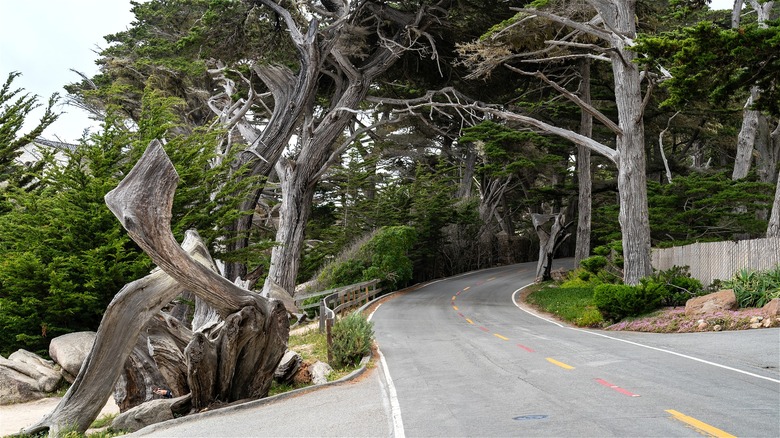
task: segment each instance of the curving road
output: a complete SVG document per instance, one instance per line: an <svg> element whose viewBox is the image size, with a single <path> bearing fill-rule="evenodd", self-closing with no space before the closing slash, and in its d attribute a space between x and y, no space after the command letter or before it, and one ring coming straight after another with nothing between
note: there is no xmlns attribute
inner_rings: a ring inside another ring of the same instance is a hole
<svg viewBox="0 0 780 438"><path fill-rule="evenodd" d="M515 291L533 281L535 262L492 269L434 282L385 302L374 313L375 330L388 376L395 436L524 436L645 437L708 436L780 437L780 329L666 335L574 329L545 319L514 304Z"/></svg>

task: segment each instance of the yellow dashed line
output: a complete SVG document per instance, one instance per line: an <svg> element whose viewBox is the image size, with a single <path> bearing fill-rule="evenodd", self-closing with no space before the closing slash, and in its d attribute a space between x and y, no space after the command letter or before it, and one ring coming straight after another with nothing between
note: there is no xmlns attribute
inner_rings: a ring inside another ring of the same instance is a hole
<svg viewBox="0 0 780 438"><path fill-rule="evenodd" d="M495 333L494 332L494 336L498 337L498 338L503 340L508 341L509 339L499 334Z"/></svg>
<svg viewBox="0 0 780 438"><path fill-rule="evenodd" d="M454 301L456 300L456 296L452 296L451 300Z"/></svg>
<svg viewBox="0 0 780 438"><path fill-rule="evenodd" d="M470 287L466 287L462 290L465 291L466 291L470 289Z"/></svg>
<svg viewBox="0 0 780 438"><path fill-rule="evenodd" d="M488 279L487 278L486 282L493 281L491 280L495 280L496 277L492 277Z"/></svg>
<svg viewBox="0 0 780 438"><path fill-rule="evenodd" d="M567 364L563 363L551 358L546 358L547 361L560 367L565 369L570 370L574 369L574 367Z"/></svg>
<svg viewBox="0 0 780 438"><path fill-rule="evenodd" d="M467 318L466 317L466 321L470 324L474 324L475 323L471 320Z"/></svg>
<svg viewBox="0 0 780 438"><path fill-rule="evenodd" d="M692 417L690 417L674 410L666 410L667 413L671 414L673 418L689 425L705 433L718 438L736 438L735 436L700 421Z"/></svg>
<svg viewBox="0 0 780 438"><path fill-rule="evenodd" d="M454 305L452 306L454 310L458 311L460 309L456 306Z"/></svg>

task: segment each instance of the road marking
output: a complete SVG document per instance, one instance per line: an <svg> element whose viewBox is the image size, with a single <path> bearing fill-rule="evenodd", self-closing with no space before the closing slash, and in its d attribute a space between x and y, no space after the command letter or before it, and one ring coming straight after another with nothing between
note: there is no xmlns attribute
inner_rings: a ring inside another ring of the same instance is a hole
<svg viewBox="0 0 780 438"><path fill-rule="evenodd" d="M456 306L454 305L452 306L454 310L458 311L460 309Z"/></svg>
<svg viewBox="0 0 780 438"><path fill-rule="evenodd" d="M470 319L466 318L466 321L470 324L474 324L474 322Z"/></svg>
<svg viewBox="0 0 780 438"><path fill-rule="evenodd" d="M492 277L488 279L485 281L488 282L496 279L496 277Z"/></svg>
<svg viewBox="0 0 780 438"><path fill-rule="evenodd" d="M458 315L461 317L465 318L465 315L459 312L458 311Z"/></svg>
<svg viewBox="0 0 780 438"><path fill-rule="evenodd" d="M470 289L470 287L465 287L463 290L464 292Z"/></svg>
<svg viewBox="0 0 780 438"><path fill-rule="evenodd" d="M719 438L736 438L735 436L705 423L674 410L666 410L666 412L670 414L677 420L687 424L700 431L712 436Z"/></svg>
<svg viewBox="0 0 780 438"><path fill-rule="evenodd" d="M632 393L616 385L614 385L601 379L595 379L598 383L602 385L612 389L625 395L627 395L633 397L640 397L640 395Z"/></svg>
<svg viewBox="0 0 780 438"><path fill-rule="evenodd" d="M496 333L492 334L500 339L507 341L509 340L509 339L499 334Z"/></svg>
<svg viewBox="0 0 780 438"><path fill-rule="evenodd" d="M776 379L764 376L702 359L669 350L638 343L595 332L572 327L568 327L556 322L536 314L520 306L517 301L516 294L526 287L530 286L530 284L517 289L512 296L512 301L517 308L533 316L558 326L559 327L581 332L641 347L673 355L702 363L757 378L770 381L776 383L780 383L780 379Z"/></svg>
<svg viewBox="0 0 780 438"><path fill-rule="evenodd" d="M379 348L377 348L387 387L388 396L390 404L391 413L393 428L393 436L397 438L404 438L405 435L401 413L396 390L389 372L389 370L383 354Z"/></svg>
<svg viewBox="0 0 780 438"><path fill-rule="evenodd" d="M482 326L480 326L479 329L485 332L489 332L490 331L486 328Z"/></svg>
<svg viewBox="0 0 780 438"><path fill-rule="evenodd" d="M570 370L574 369L575 367L569 365L556 360L551 358L546 358L547 361L560 367L565 369Z"/></svg>
<svg viewBox="0 0 780 438"><path fill-rule="evenodd" d="M520 344L516 344L517 346L518 347L529 352L534 352L534 350L530 348Z"/></svg>
<svg viewBox="0 0 780 438"><path fill-rule="evenodd" d="M454 301L456 300L456 296L452 296L451 301L455 302Z"/></svg>

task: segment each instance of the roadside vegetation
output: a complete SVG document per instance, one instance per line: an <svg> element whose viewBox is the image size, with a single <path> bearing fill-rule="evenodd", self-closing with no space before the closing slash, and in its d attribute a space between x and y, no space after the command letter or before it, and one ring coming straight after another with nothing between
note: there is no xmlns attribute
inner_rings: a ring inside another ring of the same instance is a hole
<svg viewBox="0 0 780 438"><path fill-rule="evenodd" d="M668 270L655 272L650 276L643 278L637 286L623 285L619 275L621 256L614 245L595 249L596 255L583 260L579 268L568 273L564 279L534 286L534 290L526 295L526 302L540 310L554 315L562 320L580 327L604 328L610 330L629 330L665 333L710 330L717 325L722 330L736 330L750 328L762 314L761 307L774 298L780 297L780 267L762 272L743 270L727 281L718 281L706 288L698 280L691 278L687 267L674 267ZM718 312L704 318L685 316L684 307L687 300L719 289L734 289L739 310Z"/></svg>

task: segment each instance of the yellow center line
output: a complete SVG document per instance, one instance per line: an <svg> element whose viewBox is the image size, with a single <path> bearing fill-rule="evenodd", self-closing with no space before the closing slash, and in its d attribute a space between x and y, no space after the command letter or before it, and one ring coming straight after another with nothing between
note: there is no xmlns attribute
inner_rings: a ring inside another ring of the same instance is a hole
<svg viewBox="0 0 780 438"><path fill-rule="evenodd" d="M508 341L509 339L499 334L495 333L494 332L494 336L498 337L498 338L503 340Z"/></svg>
<svg viewBox="0 0 780 438"><path fill-rule="evenodd" d="M466 317L466 321L470 324L474 324L475 323L471 320L467 318Z"/></svg>
<svg viewBox="0 0 780 438"><path fill-rule="evenodd" d="M672 415L674 419L675 419L689 425L698 430L717 438L736 438L735 436L705 423L674 410L666 410L666 412Z"/></svg>
<svg viewBox="0 0 780 438"><path fill-rule="evenodd" d="M574 369L574 367L556 360L551 358L546 358L547 361L558 366L568 370L570 370Z"/></svg>
<svg viewBox="0 0 780 438"><path fill-rule="evenodd" d="M452 296L451 300L454 301L455 301L457 297L456 296Z"/></svg>
<svg viewBox="0 0 780 438"><path fill-rule="evenodd" d="M492 277L488 279L487 278L486 282L493 281L491 280L495 280L496 277Z"/></svg>
<svg viewBox="0 0 780 438"><path fill-rule="evenodd" d="M462 290L465 291L466 291L470 289L470 287L466 287Z"/></svg>
<svg viewBox="0 0 780 438"><path fill-rule="evenodd" d="M456 306L454 305L452 306L454 310L458 311L460 309Z"/></svg>

